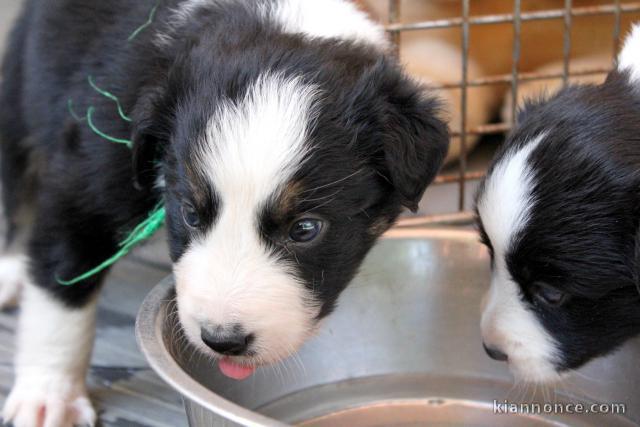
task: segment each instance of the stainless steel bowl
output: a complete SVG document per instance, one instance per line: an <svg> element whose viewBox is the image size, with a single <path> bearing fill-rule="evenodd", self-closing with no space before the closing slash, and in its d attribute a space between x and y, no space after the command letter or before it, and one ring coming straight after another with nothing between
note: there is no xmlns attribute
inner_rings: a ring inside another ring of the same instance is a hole
<svg viewBox="0 0 640 427"><path fill-rule="evenodd" d="M197 355L176 337L171 278L159 284L144 302L137 320L138 341L149 362L159 375L183 395L190 426L279 426L283 425L368 427L377 426L631 426L640 421L640 341L631 342L612 356L594 362L557 387L514 385L506 365L489 359L482 350L479 326L481 298L487 287L489 275L487 255L473 232L444 230L396 230L392 231L370 253L359 275L341 297L339 309L325 321L318 336L308 342L296 356L275 366L262 368L246 381L236 382L221 375L211 361ZM606 414L514 414L494 413L495 403L514 402L531 402L551 404L583 402L622 403L627 407L625 416Z"/></svg>

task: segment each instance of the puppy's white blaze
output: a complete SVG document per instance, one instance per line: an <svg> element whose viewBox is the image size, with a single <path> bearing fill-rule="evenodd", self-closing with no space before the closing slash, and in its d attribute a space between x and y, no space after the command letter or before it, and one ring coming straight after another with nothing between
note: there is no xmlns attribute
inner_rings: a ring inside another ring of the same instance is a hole
<svg viewBox="0 0 640 427"><path fill-rule="evenodd" d="M311 37L326 38L338 38L365 42L382 47L389 45L383 28L369 19L365 13L359 10L353 3L343 0L280 0L274 4L272 9L266 8L268 16L280 24L286 33L300 33Z"/></svg>
<svg viewBox="0 0 640 427"><path fill-rule="evenodd" d="M640 24L635 24L630 33L625 39L624 46L618 58L618 69L621 71L629 71L631 80L636 83L640 80Z"/></svg>
<svg viewBox="0 0 640 427"><path fill-rule="evenodd" d="M296 170L305 160L308 148L305 142L315 120L314 104L318 93L315 86L303 84L301 78L286 78L281 75L267 73L260 77L248 90L244 98L237 103L226 102L218 108L217 112L210 120L205 142L199 155L202 173L210 178L217 191L243 198L238 205L240 209L264 202L282 185L286 183Z"/></svg>
<svg viewBox="0 0 640 427"><path fill-rule="evenodd" d="M513 235L519 231L526 222L529 211L531 190L531 174L527 164L527 160L530 154L545 136L543 133L516 151L507 154L503 160L496 166L485 183L485 190L481 198L478 202L478 209L481 216L485 230L489 235L495 251L503 253L507 248Z"/></svg>
<svg viewBox="0 0 640 427"><path fill-rule="evenodd" d="M313 105L316 92L312 86L306 86L297 78L289 79L276 75L264 75L250 88L245 97L235 104L228 102L212 118L199 155L198 166L203 174L208 177L220 200L220 210L215 224L204 238L194 241L174 267L177 282L179 315L184 329L191 341L203 348L200 338L200 326L229 326L237 323L243 326L246 333L254 333L259 362L271 362L284 357L299 346L313 330L319 309L306 287L294 274L291 266L273 255L264 245L259 234L260 211L291 178L308 153L305 143L314 116Z"/></svg>
<svg viewBox="0 0 640 427"><path fill-rule="evenodd" d="M558 377L553 363L557 356L557 344L522 301L518 284L514 282L507 268L505 257L513 238L527 222L532 201L531 197L532 175L528 163L528 157L546 135L542 134L519 149L507 154L487 179L483 195L478 202L478 210L484 226L494 248L495 263L491 285L483 311L481 325L484 341L489 345L497 347L508 355L511 368L517 376L526 380L539 382L552 380Z"/></svg>

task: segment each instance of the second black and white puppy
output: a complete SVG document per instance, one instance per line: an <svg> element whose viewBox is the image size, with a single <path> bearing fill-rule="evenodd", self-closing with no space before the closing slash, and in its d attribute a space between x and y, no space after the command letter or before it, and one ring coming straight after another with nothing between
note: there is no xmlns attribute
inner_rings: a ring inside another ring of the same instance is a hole
<svg viewBox="0 0 640 427"><path fill-rule="evenodd" d="M490 290L486 298L481 326L486 350L494 358L507 361L518 378L534 382L554 381L569 371L596 357L610 353L626 341L640 333L640 28L636 27L628 38L619 58L617 67L602 85L568 87L550 99L528 105L520 115L516 128L494 161L477 195L478 224L484 242L491 252L493 273Z"/></svg>
<svg viewBox="0 0 640 427"><path fill-rule="evenodd" d="M438 103L405 75L392 55L383 30L344 0L183 0L141 1L29 0L15 29L4 64L0 116L5 206L14 231L20 234L21 208L32 199L36 219L25 228L30 234L28 251L1 260L3 304L22 291L15 384L4 408L4 419L19 427L92 424L96 418L83 385L93 340L97 293L103 274L71 286L61 286L58 280L76 277L113 255L124 234L147 216L160 200L166 206L170 251L174 266L179 317L186 336L200 350L219 359L224 374L243 379L258 366L279 361L296 350L330 311L376 239L391 226L403 206L414 209L445 156L448 140L446 125L437 117Z"/></svg>

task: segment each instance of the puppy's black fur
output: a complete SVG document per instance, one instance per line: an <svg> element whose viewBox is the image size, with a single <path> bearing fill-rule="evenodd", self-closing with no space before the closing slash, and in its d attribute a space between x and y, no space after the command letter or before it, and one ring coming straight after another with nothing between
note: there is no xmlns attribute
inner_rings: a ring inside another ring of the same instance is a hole
<svg viewBox="0 0 640 427"><path fill-rule="evenodd" d="M34 280L72 307L84 305L102 279L96 276L71 287L60 286L55 278L71 278L92 268L117 251L117 242L162 199L166 205L171 257L177 262L193 238L214 226L221 202L214 191L192 167L194 153L209 120L222 100L238 100L263 72L300 77L323 91L317 122L308 138L313 151L293 180L317 199L329 198L335 189L322 187L361 169L328 204L311 205L299 197L287 211L276 200L264 207L261 224L264 242L289 261L322 304L321 316L329 313L373 242L396 219L402 205L415 209L422 193L439 168L447 148L447 128L437 117L438 104L404 76L393 57L366 43L313 39L286 33L258 15L255 2L210 2L181 26L170 25L172 9L180 7L177 0L160 1L152 24L130 42L126 40L148 17L154 1L127 1L89 2L78 0L29 0L13 33L5 60L0 105L0 124L5 200L10 215L15 215L24 180L20 172L30 165L38 166L36 213L29 252ZM321 243L307 249L287 246L285 232L296 213L310 211L331 223ZM94 122L99 129L114 137L132 140L133 150L97 136L84 121L75 120L68 110L68 100L82 117L90 106L95 107ZM90 75L100 87L115 93L132 119L131 124L119 118L114 103L92 90L87 81ZM186 227L180 210L187 199L196 209L205 226L196 231ZM165 43L153 43L158 31L166 35ZM165 178L165 187L153 187L159 175Z"/></svg>

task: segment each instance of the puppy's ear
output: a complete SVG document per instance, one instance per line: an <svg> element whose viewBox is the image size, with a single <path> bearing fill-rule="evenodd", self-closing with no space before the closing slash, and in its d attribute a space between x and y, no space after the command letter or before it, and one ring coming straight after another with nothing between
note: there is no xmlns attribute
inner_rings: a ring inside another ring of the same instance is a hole
<svg viewBox="0 0 640 427"><path fill-rule="evenodd" d="M132 148L132 165L134 177L134 184L138 189L147 188L154 184L156 172L156 163L164 147L167 134L162 118L161 107L165 92L159 88L147 88L139 98L133 111Z"/></svg>
<svg viewBox="0 0 640 427"><path fill-rule="evenodd" d="M516 107L515 116L515 124L521 124L528 115L533 114L533 112L542 106L546 101L546 94L539 94L537 97L525 99L520 105Z"/></svg>
<svg viewBox="0 0 640 427"><path fill-rule="evenodd" d="M369 75L364 76L365 85L362 89L361 97L363 92L375 90L376 94L358 105L361 116L370 116L365 122L372 126L374 132L370 137L376 144L382 155L378 162L379 173L391 182L402 205L413 211L417 211L419 202L427 187L438 173L448 149L449 141L449 133L446 124L439 118L440 110L440 103L436 98L429 95L425 89L407 77L397 65L389 62L379 62Z"/></svg>
<svg viewBox="0 0 640 427"><path fill-rule="evenodd" d="M562 89L554 93L544 90L541 92L526 98L517 106L516 110L515 121L516 125L521 124L527 116L535 115L537 111L544 109L551 98L565 91L569 91L575 89L570 86Z"/></svg>

